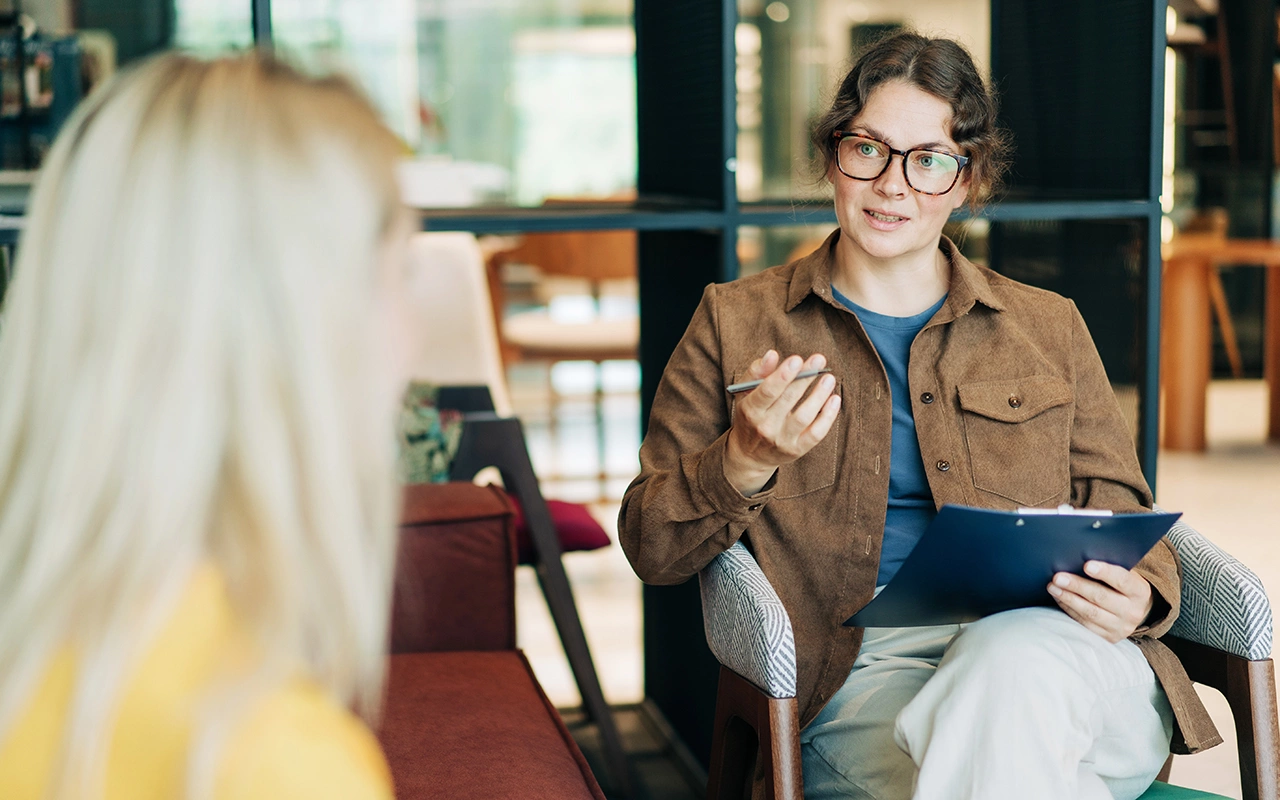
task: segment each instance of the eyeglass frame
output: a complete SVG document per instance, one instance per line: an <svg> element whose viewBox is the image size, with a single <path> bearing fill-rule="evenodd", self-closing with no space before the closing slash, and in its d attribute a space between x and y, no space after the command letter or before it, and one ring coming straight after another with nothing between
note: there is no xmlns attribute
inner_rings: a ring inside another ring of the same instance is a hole
<svg viewBox="0 0 1280 800"><path fill-rule="evenodd" d="M947 194L955 188L964 169L971 161L971 157L925 147L911 148L905 151L894 149L886 142L859 132L838 130L833 133L833 138L837 140L835 163L840 173L853 180L870 181L877 180L885 174L892 164L893 156L901 156L904 180L913 191L930 196L939 196ZM907 171L907 157L914 152L925 152L938 155L945 155L956 160L959 164L953 182L946 190L939 192L928 192L918 189L912 184ZM890 154L884 166L877 175L867 178L861 178L851 175L843 169L840 163L839 152L840 142L846 137L858 137L884 146Z"/></svg>

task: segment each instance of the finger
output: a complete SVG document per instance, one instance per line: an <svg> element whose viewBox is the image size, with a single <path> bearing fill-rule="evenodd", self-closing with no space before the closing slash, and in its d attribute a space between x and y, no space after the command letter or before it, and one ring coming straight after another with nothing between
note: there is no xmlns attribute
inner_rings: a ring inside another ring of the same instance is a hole
<svg viewBox="0 0 1280 800"><path fill-rule="evenodd" d="M749 367L747 372L750 379L760 379L765 377L774 371L777 367L779 359L778 353L774 350L770 349L760 358L754 361Z"/></svg>
<svg viewBox="0 0 1280 800"><path fill-rule="evenodd" d="M1055 584L1050 584L1049 590L1060 608L1086 627L1114 643L1126 636L1124 622L1112 612L1092 602L1087 598L1073 591L1063 589Z"/></svg>
<svg viewBox="0 0 1280 800"><path fill-rule="evenodd" d="M803 367L803 361L799 355L791 355L781 361L776 368L764 377L762 383L748 394L746 401L756 407L767 409L772 407Z"/></svg>
<svg viewBox="0 0 1280 800"><path fill-rule="evenodd" d="M774 401L772 406L778 408L787 414L792 414L810 387L820 376L797 380L793 378L783 391ZM800 371L809 371L822 369L825 364L825 358L819 354L815 354L801 364Z"/></svg>
<svg viewBox="0 0 1280 800"><path fill-rule="evenodd" d="M1060 609L1083 627L1089 630L1099 636L1110 641L1108 633L1099 627L1090 620L1077 613L1073 607L1063 602L1059 597L1055 597L1054 599Z"/></svg>
<svg viewBox="0 0 1280 800"><path fill-rule="evenodd" d="M1142 597L1141 584L1146 581L1130 570L1107 562L1092 560L1085 563L1084 571L1093 579L1107 584L1122 594L1131 597Z"/></svg>
<svg viewBox="0 0 1280 800"><path fill-rule="evenodd" d="M832 395L826 401L814 421L798 438L798 445L803 448L803 452L807 452L828 435L834 423L838 416L842 401L840 395Z"/></svg>
<svg viewBox="0 0 1280 800"><path fill-rule="evenodd" d="M835 380L830 374L819 376L814 382L813 390L806 395L788 416L784 434L790 432L797 437L814 422L835 387Z"/></svg>
<svg viewBox="0 0 1280 800"><path fill-rule="evenodd" d="M1065 590L1083 597L1090 602L1103 608L1118 616L1127 608L1132 605L1132 600L1105 584L1067 572L1058 572L1053 579L1053 584Z"/></svg>

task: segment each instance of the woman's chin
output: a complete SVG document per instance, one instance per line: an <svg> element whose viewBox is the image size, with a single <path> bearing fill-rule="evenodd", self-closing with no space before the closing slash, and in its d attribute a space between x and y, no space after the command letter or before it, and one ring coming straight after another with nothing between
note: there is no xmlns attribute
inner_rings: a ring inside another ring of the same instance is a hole
<svg viewBox="0 0 1280 800"><path fill-rule="evenodd" d="M880 260L888 260L902 256L911 250L905 238L897 231L890 232L872 231L860 231L858 236L851 237L856 245L868 256Z"/></svg>

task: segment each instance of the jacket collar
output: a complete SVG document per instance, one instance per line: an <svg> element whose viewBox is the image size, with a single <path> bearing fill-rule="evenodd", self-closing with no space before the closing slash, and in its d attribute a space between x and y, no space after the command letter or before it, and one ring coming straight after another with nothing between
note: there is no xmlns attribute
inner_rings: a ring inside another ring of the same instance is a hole
<svg viewBox="0 0 1280 800"><path fill-rule="evenodd" d="M942 236L939 247L952 265L951 284L945 308L950 310L953 319L968 313L977 302L997 311L1003 311L1007 308L1000 302L983 271L966 258L949 238ZM797 262L789 285L786 309L789 313L812 293L829 303L838 305L832 294L831 280L835 265L835 249L841 230L837 228L815 251Z"/></svg>

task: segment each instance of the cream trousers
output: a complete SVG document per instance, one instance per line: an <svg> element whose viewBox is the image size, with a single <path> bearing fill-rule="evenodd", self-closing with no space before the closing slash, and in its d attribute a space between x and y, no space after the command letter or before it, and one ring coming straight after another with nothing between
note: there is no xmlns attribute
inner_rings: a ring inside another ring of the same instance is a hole
<svg viewBox="0 0 1280 800"><path fill-rule="evenodd" d="M1005 612L968 625L868 630L858 658L844 685L801 734L806 799L908 800L1133 800L1147 789L1168 757L1173 718L1169 704L1144 657L1131 641L1110 644L1057 609L1039 608Z"/></svg>

